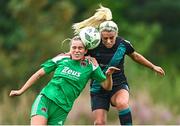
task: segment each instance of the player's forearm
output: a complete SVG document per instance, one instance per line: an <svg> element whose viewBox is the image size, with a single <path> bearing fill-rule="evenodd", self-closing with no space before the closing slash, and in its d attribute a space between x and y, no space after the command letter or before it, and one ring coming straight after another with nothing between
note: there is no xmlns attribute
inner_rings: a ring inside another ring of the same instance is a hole
<svg viewBox="0 0 180 126"><path fill-rule="evenodd" d="M106 75L106 80L103 82L102 87L106 90L112 90L113 81L112 80L112 74L108 75Z"/></svg>
<svg viewBox="0 0 180 126"><path fill-rule="evenodd" d="M165 74L164 70L160 67L155 65L148 60L140 54L136 52L134 52L134 53L130 55L133 60L149 68L157 73L161 75L165 75Z"/></svg>
<svg viewBox="0 0 180 126"><path fill-rule="evenodd" d="M153 64L148 60L142 56L139 57L141 57L139 61L139 63L151 69L154 69L152 68L156 65Z"/></svg>
<svg viewBox="0 0 180 126"><path fill-rule="evenodd" d="M145 57L138 53L135 53L133 56L133 60L136 61L136 62L141 64L151 69L152 69L156 66L155 65L145 58Z"/></svg>
<svg viewBox="0 0 180 126"><path fill-rule="evenodd" d="M43 69L41 69L39 70L31 76L28 80L20 90L21 94L23 93L31 87L39 78L45 74L45 73Z"/></svg>

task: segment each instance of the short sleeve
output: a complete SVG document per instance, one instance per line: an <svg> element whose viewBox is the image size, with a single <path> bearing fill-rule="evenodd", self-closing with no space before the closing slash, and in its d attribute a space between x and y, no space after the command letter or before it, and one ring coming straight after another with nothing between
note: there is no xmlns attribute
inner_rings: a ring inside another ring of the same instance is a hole
<svg viewBox="0 0 180 126"><path fill-rule="evenodd" d="M134 52L135 50L132 45L131 42L130 42L126 40L124 40L124 43L126 47L126 54L130 54Z"/></svg>
<svg viewBox="0 0 180 126"><path fill-rule="evenodd" d="M106 77L99 66L91 73L91 79L101 82L105 80L106 78Z"/></svg>
<svg viewBox="0 0 180 126"><path fill-rule="evenodd" d="M48 60L42 64L41 63L41 67L46 71L44 72L49 73L55 70L58 66L58 62L65 58L71 57L69 56L68 56L64 54L65 55L61 54L59 55L58 55L55 57L49 60Z"/></svg>
<svg viewBox="0 0 180 126"><path fill-rule="evenodd" d="M48 60L42 64L41 65L41 66L45 71L47 74L53 71L57 68L57 64L52 60Z"/></svg>

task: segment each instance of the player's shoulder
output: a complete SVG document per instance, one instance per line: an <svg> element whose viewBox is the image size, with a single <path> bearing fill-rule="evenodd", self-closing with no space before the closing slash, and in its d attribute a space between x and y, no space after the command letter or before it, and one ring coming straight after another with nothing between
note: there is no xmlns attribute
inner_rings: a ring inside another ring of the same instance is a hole
<svg viewBox="0 0 180 126"><path fill-rule="evenodd" d="M117 39L117 41L124 43L132 43L130 41L120 36L118 36Z"/></svg>
<svg viewBox="0 0 180 126"><path fill-rule="evenodd" d="M132 47L132 45L131 41L128 40L120 36L118 36L117 39L118 42L126 45L131 45Z"/></svg>
<svg viewBox="0 0 180 126"><path fill-rule="evenodd" d="M61 60L66 59L68 58L69 60L70 56L68 53L62 53L60 54L59 54L53 58L52 59L53 62L56 62Z"/></svg>

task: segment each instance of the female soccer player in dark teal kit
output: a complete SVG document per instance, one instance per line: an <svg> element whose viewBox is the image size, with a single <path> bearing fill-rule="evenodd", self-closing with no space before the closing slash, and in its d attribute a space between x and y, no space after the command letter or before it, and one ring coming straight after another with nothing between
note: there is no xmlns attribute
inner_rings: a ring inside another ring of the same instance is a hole
<svg viewBox="0 0 180 126"><path fill-rule="evenodd" d="M147 59L137 52L135 50L131 44L131 43L119 36L118 35L118 28L115 22L111 21L112 17L112 13L111 13L110 9L100 6L100 7L95 14L91 17L81 22L73 24L73 28L77 34L79 30L84 27L91 26L98 28L101 34L101 41L100 45L96 48L92 50L89 50L87 55L89 55L97 59L98 62L102 70L106 71L109 66L113 66L117 67L121 69L121 71L115 72L112 77L113 81L113 87L111 91L107 91L102 88L96 80L94 80L91 84L91 105L93 113L94 119L94 124L97 125L105 125L106 123L107 113L111 104L113 106L118 110L118 114L121 126L122 125L132 125L132 121L131 110L129 106L129 86L126 77L124 73L124 64L125 56L127 55L128 56L136 62L149 68L157 73L161 75L165 74L164 70L160 67L155 65L149 61Z"/></svg>
<svg viewBox="0 0 180 126"><path fill-rule="evenodd" d="M102 69L102 70L106 71L108 67L113 66L120 68L122 70L113 74L112 79L113 77L113 87L111 91L107 91L102 88L97 81L94 80L91 85L91 105L94 117L95 117L95 124L105 124L106 120L106 113L109 109L110 105L115 106L118 111L119 115L120 123L122 125L132 125L132 121L131 110L129 106L129 86L126 77L124 73L124 60L126 55L127 55L132 58L135 62L139 63L151 69L161 75L164 75L164 72L162 68L153 64L145 58L140 54L136 52L131 43L119 36L118 35L118 28L116 24L112 21L106 21L102 23L101 22L99 29L101 33L101 38L102 38L101 42L99 46L93 50L88 50L88 55L89 55L96 58Z"/></svg>

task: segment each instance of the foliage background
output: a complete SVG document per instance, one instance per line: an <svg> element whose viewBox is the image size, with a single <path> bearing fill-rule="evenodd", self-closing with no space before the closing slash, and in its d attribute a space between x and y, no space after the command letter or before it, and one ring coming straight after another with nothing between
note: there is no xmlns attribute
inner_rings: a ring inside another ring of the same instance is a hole
<svg viewBox="0 0 180 126"><path fill-rule="evenodd" d="M126 69L125 70L131 89L131 98L130 102L133 112L134 124L180 124L180 109L179 105L180 93L180 81L179 77L180 73L180 61L178 57L180 53L180 29L179 25L180 19L180 1L176 0L172 1L168 0L132 0L115 0L111 1L107 0L92 0L90 1L80 0L9 0L0 0L0 85L1 94L2 99L0 103L0 124L29 124L29 114L32 102L38 93L51 77L51 75L49 75L39 81L28 91L20 97L14 98L9 98L8 94L11 88L20 88L27 79L38 69L40 64L49 58L53 57L59 53L68 51L68 42L62 43L64 39L72 37L73 33L71 27L73 23L81 21L93 15L101 2L103 6L110 8L113 14L113 19L118 25L120 30L119 35L130 41L133 45L136 51L140 53L155 64L159 65L165 69L166 76L162 78L156 75L150 70L135 63L127 56L125 64ZM90 108L89 97L89 87L88 84L83 93L77 100L74 107L67 120L66 124L93 124ZM113 107L108 114L108 124L119 124L116 111Z"/></svg>

